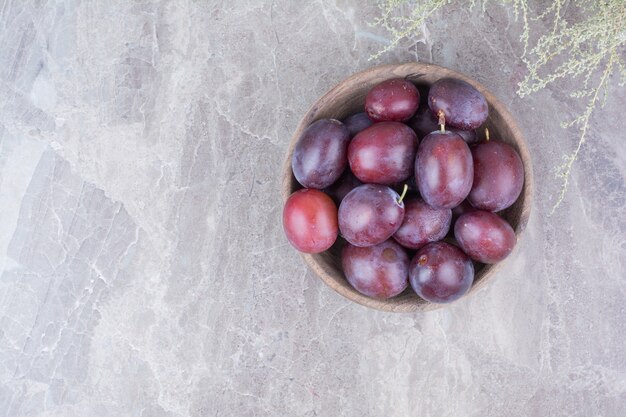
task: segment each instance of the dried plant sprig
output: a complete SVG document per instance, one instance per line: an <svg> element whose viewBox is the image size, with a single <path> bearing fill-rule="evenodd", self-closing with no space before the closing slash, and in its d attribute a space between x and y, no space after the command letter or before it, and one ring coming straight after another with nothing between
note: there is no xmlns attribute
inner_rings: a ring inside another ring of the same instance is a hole
<svg viewBox="0 0 626 417"><path fill-rule="evenodd" d="M530 10L528 4L526 0L504 0L501 2L506 3L511 2L513 7L514 17L516 21L518 21L521 13L522 23L523 27L521 36L521 40L523 44L523 52L522 56L525 56L527 52L530 40L530 28L528 16ZM487 0L483 3L486 4Z"/></svg>
<svg viewBox="0 0 626 417"><path fill-rule="evenodd" d="M583 113L571 120L560 123L563 128L578 126L579 135L576 147L572 153L564 157L564 162L556 168L556 175L562 182L556 201L551 210L552 215L563 201L569 186L572 169L583 145L587 140L590 122L595 110L604 106L609 92L609 78L616 70L620 76L620 84L626 83L622 50L626 45L626 7L622 0L595 2L586 2L579 0L577 6L584 10L588 18L578 23L570 24L561 16L561 1L553 3L554 18L553 31L540 37L536 45L524 59L528 69L527 75L519 85L518 94L523 97L540 90L560 79L582 79L582 87L570 93L571 98L588 99ZM601 73L599 80L591 87L593 76ZM556 58L560 58L560 64L553 64Z"/></svg>
<svg viewBox="0 0 626 417"><path fill-rule="evenodd" d="M378 5L381 11L381 17L374 19L373 25L382 27L391 33L392 38L389 44L381 50L370 57L370 61L376 59L385 53L390 51L397 47L403 39L413 36L424 24L428 18L444 6L452 2L452 0L431 0L423 2L415 3L410 0L388 0Z"/></svg>
<svg viewBox="0 0 626 417"><path fill-rule="evenodd" d="M626 85L625 49L626 45L626 6L623 0L554 0L540 12L533 16L527 0L485 0L481 2L484 11L490 1L494 1L512 8L515 21L520 20L523 26L520 40L524 48L521 57L527 68L527 75L519 85L517 92L520 97L524 97L563 79L582 80L581 87L570 93L571 97L587 100L585 111L572 120L561 123L562 128L578 127L578 142L575 150L564 158L564 162L556 170L556 176L563 183L551 213L555 211L563 201L569 186L572 168L588 135L589 126L595 110L603 106L609 93L610 77L615 71L619 76L619 86ZM383 15L373 23L391 32L392 40L385 48L371 58L374 59L398 46L402 39L414 36L434 13L449 4L452 0L424 0L417 2L409 0L383 0L380 6ZM552 19L550 32L539 34L533 48L529 50L531 35L530 24L547 18ZM578 8L586 18L577 23L570 24L563 14L566 6ZM470 8L474 7L478 1L472 0L466 4Z"/></svg>
<svg viewBox="0 0 626 417"><path fill-rule="evenodd" d="M586 141L591 117L598 104L600 94L603 90L604 94L600 107L604 106L608 92L608 77L612 72L617 56L612 54L604 69L602 76L594 90L581 91L586 95L592 95L583 114L571 121L566 123L562 123L562 127L566 128L575 125L580 125L580 134L577 146L571 154L564 157L564 162L556 168L556 176L562 180L562 185L557 200L553 206L550 213L552 215L564 200L568 188L571 175L571 171L574 163L577 159L582 146Z"/></svg>

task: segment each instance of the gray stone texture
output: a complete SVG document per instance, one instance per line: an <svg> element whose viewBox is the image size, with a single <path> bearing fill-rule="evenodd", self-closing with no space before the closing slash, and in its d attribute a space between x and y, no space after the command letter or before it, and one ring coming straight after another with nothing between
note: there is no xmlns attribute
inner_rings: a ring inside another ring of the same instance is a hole
<svg viewBox="0 0 626 417"><path fill-rule="evenodd" d="M548 215L560 187L553 170L576 145L576 130L563 130L558 124L581 112L584 104L569 97L561 83L521 100L514 94L523 73L519 27L510 9L492 4L485 13L454 4L432 18L421 42L409 41L374 62L367 59L386 44L387 32L367 25L379 12L375 5L353 0L291 1L6 1L0 7L0 416L146 416L593 416L622 417L626 409L625 295L626 291L626 172L623 119L626 95L614 79L606 107L594 117L589 137L575 165L565 202L552 217ZM310 104L341 79L376 64L417 60L461 70L487 86L512 110L527 138L534 163L536 190L533 211L525 237L496 280L474 296L430 313L392 314L365 309L337 295L311 274L283 236L279 187L282 161L291 133Z"/></svg>

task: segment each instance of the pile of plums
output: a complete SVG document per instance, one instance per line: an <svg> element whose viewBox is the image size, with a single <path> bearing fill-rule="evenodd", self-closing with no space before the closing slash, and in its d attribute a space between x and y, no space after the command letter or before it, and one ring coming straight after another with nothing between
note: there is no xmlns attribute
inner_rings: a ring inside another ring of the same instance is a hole
<svg viewBox="0 0 626 417"><path fill-rule="evenodd" d="M308 126L296 144L292 160L293 175L304 188L293 193L286 202L283 214L283 226L289 242L298 250L307 253L318 253L328 250L341 236L346 242L341 252L341 264L347 280L359 293L378 299L388 299L401 293L409 286L423 299L436 303L452 302L465 294L473 284L475 263L493 264L502 260L511 252L517 240L513 228L496 213L515 203L523 188L524 168L518 153L507 143L489 138L489 131L481 127L488 117L488 105L484 96L470 84L458 79L442 78L422 93L413 83L405 79L387 79L371 89L365 98L365 112L355 114L343 120L321 119ZM479 133L485 132L485 140L479 140ZM427 97L427 102L419 104L421 98Z"/></svg>

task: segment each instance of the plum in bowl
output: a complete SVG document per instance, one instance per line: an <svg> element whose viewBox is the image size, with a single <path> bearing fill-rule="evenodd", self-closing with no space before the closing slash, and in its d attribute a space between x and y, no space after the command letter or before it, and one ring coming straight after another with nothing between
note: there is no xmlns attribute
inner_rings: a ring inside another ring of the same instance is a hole
<svg viewBox="0 0 626 417"><path fill-rule="evenodd" d="M451 78L467 82L483 95L488 106L488 117L477 133L484 137L484 128L488 129L491 137L509 145L519 154L524 170L523 188L514 204L498 213L512 228L518 243L513 250L513 256L529 219L532 203L533 177L529 151L522 133L508 109L481 84L462 74L433 64L407 63L408 64L378 66L355 74L342 81L317 100L302 118L294 132L287 150L282 171L282 187L281 192L284 204L295 191L303 188L294 175L292 169L293 154L299 139L311 124L322 119L332 119L343 120L351 116L364 111L366 96L373 87L385 81L402 78L410 81L422 91L426 90L440 79ZM340 236L333 246L327 250L317 254L301 253L302 258L314 274L334 290L350 300L365 306L383 311L402 312L425 311L443 307L445 304L431 303L420 297L409 287L400 294L388 299L379 299L370 297L356 290L348 281L342 268L341 253L347 242ZM506 265L511 255L503 261L493 264L475 264L474 280L466 296L473 294L497 276Z"/></svg>

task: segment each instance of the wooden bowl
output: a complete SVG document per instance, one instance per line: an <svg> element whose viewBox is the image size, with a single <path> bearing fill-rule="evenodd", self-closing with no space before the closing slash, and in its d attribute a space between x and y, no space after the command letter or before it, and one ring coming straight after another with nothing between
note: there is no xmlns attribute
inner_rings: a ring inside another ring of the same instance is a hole
<svg viewBox="0 0 626 417"><path fill-rule="evenodd" d="M367 92L375 85L389 78L407 78L419 86L429 86L441 78L452 77L466 81L479 90L485 97L489 105L489 117L484 127L489 127L491 139L499 139L512 145L518 152L523 162L525 170L525 181L522 193L515 204L501 213L514 228L518 241L526 226L530 213L532 199L533 179L531 160L527 145L520 130L506 107L482 85L462 74L436 65L416 63L378 66L353 75L341 82L314 103L301 120L292 137L286 155L282 172L282 192L283 204L295 190L302 188L293 175L291 167L292 154L297 141L306 127L316 120L323 118L334 118L340 120L350 115L364 110L364 102ZM391 299L385 300L374 299L361 294L351 287L346 280L341 268L340 255L343 239L339 240L330 250L320 254L301 254L308 267L330 287L343 296L362 305L383 311L400 312L426 311L440 308L446 305L427 302L416 295L410 287L401 294ZM496 277L506 262L506 260L494 265L487 265L477 268L473 285L466 296L474 293Z"/></svg>

